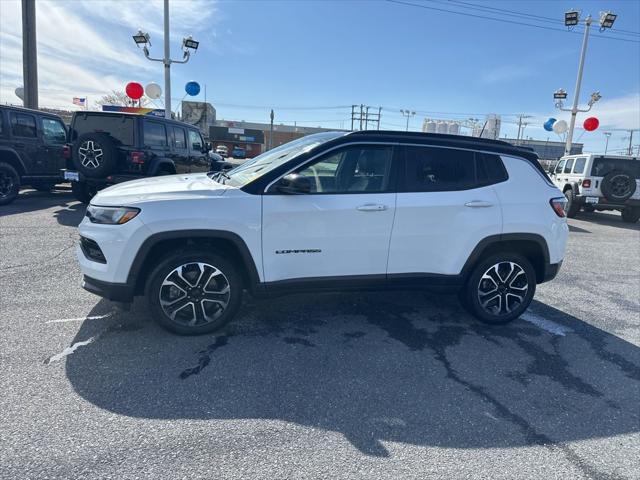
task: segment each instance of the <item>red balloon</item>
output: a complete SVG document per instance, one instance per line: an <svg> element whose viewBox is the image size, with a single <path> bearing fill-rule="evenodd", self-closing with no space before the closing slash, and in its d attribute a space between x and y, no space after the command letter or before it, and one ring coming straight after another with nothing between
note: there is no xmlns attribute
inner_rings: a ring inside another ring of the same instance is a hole
<svg viewBox="0 0 640 480"><path fill-rule="evenodd" d="M129 82L126 86L125 91L128 97L134 100L140 99L143 95L144 91L143 87L140 83L134 82Z"/></svg>
<svg viewBox="0 0 640 480"><path fill-rule="evenodd" d="M599 125L599 120L595 117L590 117L584 120L583 126L586 131L593 131L597 129Z"/></svg>

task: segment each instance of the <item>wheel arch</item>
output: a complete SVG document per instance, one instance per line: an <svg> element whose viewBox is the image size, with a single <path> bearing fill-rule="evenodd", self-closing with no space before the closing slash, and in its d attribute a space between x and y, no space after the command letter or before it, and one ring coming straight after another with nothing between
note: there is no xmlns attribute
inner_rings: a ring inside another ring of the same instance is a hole
<svg viewBox="0 0 640 480"><path fill-rule="evenodd" d="M7 163L15 168L21 177L26 174L26 169L24 164L17 153L14 150L5 148L0 148L0 161Z"/></svg>
<svg viewBox="0 0 640 480"><path fill-rule="evenodd" d="M135 287L135 294L143 294L149 274L163 255L185 247L199 247L210 248L212 252L223 253L239 265L240 271L245 287L251 291L255 291L260 282L257 268L249 249L243 239L238 235L232 232L213 230L179 230L181 231L157 233L151 236L142 244L133 262L128 275L127 283Z"/></svg>
<svg viewBox="0 0 640 480"><path fill-rule="evenodd" d="M530 233L503 234L491 236L484 239L478 243L472 252L464 266L462 272L465 281L471 273L476 264L491 254L503 252L509 252L521 254L530 261L535 270L537 283L542 283L545 279L547 267L550 263L549 249L546 240L541 235Z"/></svg>
<svg viewBox="0 0 640 480"><path fill-rule="evenodd" d="M175 174L176 172L175 164L172 160L165 158L157 159L151 164L147 175L153 176L157 175L161 171L169 171Z"/></svg>

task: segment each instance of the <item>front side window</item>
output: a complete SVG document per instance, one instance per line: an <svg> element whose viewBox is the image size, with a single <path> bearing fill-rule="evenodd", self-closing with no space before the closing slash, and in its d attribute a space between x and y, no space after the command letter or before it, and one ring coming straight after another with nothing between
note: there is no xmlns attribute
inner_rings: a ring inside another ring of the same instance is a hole
<svg viewBox="0 0 640 480"><path fill-rule="evenodd" d="M12 135L20 137L35 138L37 137L37 133L35 117L33 115L23 114L11 112L10 116L11 120L11 125Z"/></svg>
<svg viewBox="0 0 640 480"><path fill-rule="evenodd" d="M145 120L144 125L144 146L166 146L167 144L166 134L164 125L160 123Z"/></svg>
<svg viewBox="0 0 640 480"><path fill-rule="evenodd" d="M564 160L560 160L559 163L556 165L555 174L562 173L564 166L566 162L566 159L562 159Z"/></svg>
<svg viewBox="0 0 640 480"><path fill-rule="evenodd" d="M444 148L418 147L406 147L405 152L405 187L407 191L454 191L477 187L474 152Z"/></svg>
<svg viewBox="0 0 640 480"><path fill-rule="evenodd" d="M572 173L571 172L573 167L574 161L573 157L572 159L568 159L565 165L563 172L566 174Z"/></svg>
<svg viewBox="0 0 640 480"><path fill-rule="evenodd" d="M64 144L66 141L66 131L64 125L58 120L47 118L42 118L42 125L43 139L45 143L50 144Z"/></svg>
<svg viewBox="0 0 640 480"><path fill-rule="evenodd" d="M203 148L203 142L200 133L193 130L189 130L189 141L191 150L200 152Z"/></svg>
<svg viewBox="0 0 640 480"><path fill-rule="evenodd" d="M186 149L186 142L185 129L178 127L173 127L173 147L179 149Z"/></svg>
<svg viewBox="0 0 640 480"><path fill-rule="evenodd" d="M311 193L368 193L383 192L388 190L393 148L389 146L360 145L345 148L330 153L306 165L296 172L301 175L309 178L311 182Z"/></svg>
<svg viewBox="0 0 640 480"><path fill-rule="evenodd" d="M585 157L581 157L576 159L573 171L573 173L578 174L582 174L584 171L585 166L586 162L586 158Z"/></svg>

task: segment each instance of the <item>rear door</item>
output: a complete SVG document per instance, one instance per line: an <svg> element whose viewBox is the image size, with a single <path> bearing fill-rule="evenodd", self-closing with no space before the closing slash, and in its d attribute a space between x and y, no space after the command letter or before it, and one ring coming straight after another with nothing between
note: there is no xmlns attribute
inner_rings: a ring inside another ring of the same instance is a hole
<svg viewBox="0 0 640 480"><path fill-rule="evenodd" d="M9 111L9 118L12 141L12 145L20 156L27 170L27 175L34 174L41 174L46 172L43 157L40 153L42 146L42 142L38 135L36 116L32 114L13 111Z"/></svg>
<svg viewBox="0 0 640 480"><path fill-rule="evenodd" d="M145 154L148 158L149 163L153 165L166 160L170 160L170 152L165 125L163 122L146 119L143 120L143 141L145 150Z"/></svg>
<svg viewBox="0 0 640 480"><path fill-rule="evenodd" d="M66 167L66 161L63 155L63 148L66 142L67 134L65 126L59 119L46 117L41 117L42 140L44 145L41 151L43 169L43 173L55 175L60 175L60 170Z"/></svg>
<svg viewBox="0 0 640 480"><path fill-rule="evenodd" d="M263 257L265 278L268 282L302 278L346 280L350 277L361 283L363 275L372 281L385 282L389 242L395 209L395 188L393 174L393 146L361 144L341 147L325 154L300 167L296 172L310 179L312 186L311 194L289 195L277 192L273 187L263 197Z"/></svg>
<svg viewBox="0 0 640 480"><path fill-rule="evenodd" d="M390 282L418 281L423 277L428 280L431 275L457 275L477 244L485 237L502 233L502 216L498 198L491 184L506 179L507 173L497 155L476 154L472 151L424 146L406 146L401 148L404 167L397 196L396 213L390 245L388 272Z"/></svg>
<svg viewBox="0 0 640 480"><path fill-rule="evenodd" d="M174 163L177 173L188 173L190 170L189 152L187 144L187 137L185 128L176 125L170 126L168 126L172 133L171 137L172 139L172 148L171 157Z"/></svg>

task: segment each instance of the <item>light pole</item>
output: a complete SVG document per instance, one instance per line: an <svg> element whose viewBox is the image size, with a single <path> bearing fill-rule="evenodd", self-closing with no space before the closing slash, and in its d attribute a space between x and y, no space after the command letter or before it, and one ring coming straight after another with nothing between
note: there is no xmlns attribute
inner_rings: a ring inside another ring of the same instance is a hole
<svg viewBox="0 0 640 480"><path fill-rule="evenodd" d="M190 36L184 38L182 44L183 56L182 60L173 60L170 58L169 31L169 0L164 0L164 54L163 58L152 58L149 54L147 44L151 45L149 34L141 31L133 35L133 39L138 47L143 46L143 51L146 58L152 61L162 62L164 65L165 89L165 118L171 119L171 91L170 68L172 63L178 63L182 64L187 63L190 58L191 52L190 50L197 51L199 43Z"/></svg>
<svg viewBox="0 0 640 480"><path fill-rule="evenodd" d="M401 109L401 114L407 118L406 123L406 131L410 130L409 129L409 121L411 117L416 115L416 112L414 111L407 110Z"/></svg>
<svg viewBox="0 0 640 480"><path fill-rule="evenodd" d="M603 132L604 136L605 134L606 140L605 148L604 155L606 155L607 154L609 139L611 135L611 132Z"/></svg>
<svg viewBox="0 0 640 480"><path fill-rule="evenodd" d="M576 83L573 100L572 109L567 109L562 106L566 93L562 90L557 91L554 97L556 100L556 107L563 111L571 111L571 116L570 123L565 146L565 155L570 155L577 112L586 112L590 110L594 103L598 101L601 97L599 92L592 93L588 109L579 109L578 105L586 52L588 41L590 28L593 20L589 14L584 21L584 32L582 46L579 61ZM612 27L618 15L608 12L601 12L599 22L601 31ZM565 13L565 25L570 28L580 24L580 12L573 10Z"/></svg>

